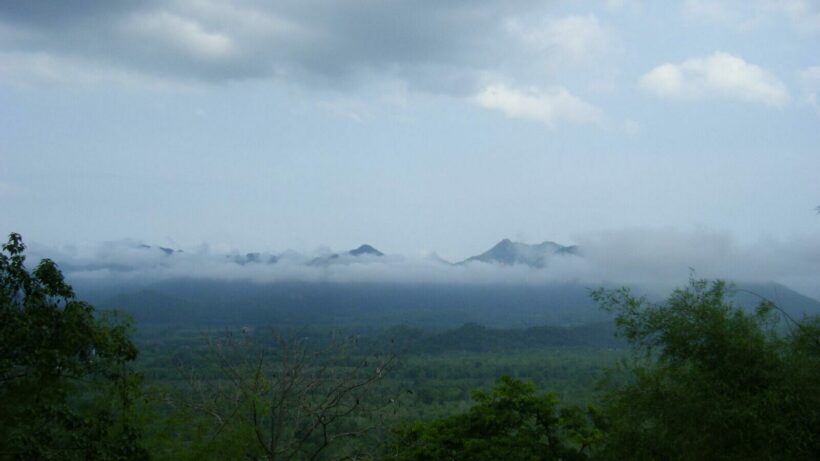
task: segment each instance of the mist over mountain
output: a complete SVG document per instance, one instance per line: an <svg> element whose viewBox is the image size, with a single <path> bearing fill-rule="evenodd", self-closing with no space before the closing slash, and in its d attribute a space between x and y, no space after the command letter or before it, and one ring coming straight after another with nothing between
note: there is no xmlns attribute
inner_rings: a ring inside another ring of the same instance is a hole
<svg viewBox="0 0 820 461"><path fill-rule="evenodd" d="M354 249L338 253L323 249L317 250L318 255L297 252L292 250L279 253L264 251L236 252L220 255L202 251L187 254L182 250L127 241L109 242L101 246L95 254L82 256L62 254L59 258L64 268L70 272L91 272L108 270L114 272L136 272L145 267L164 268L184 260L199 259L210 259L215 262L221 257L226 261L240 266L257 265L273 265L281 262L290 266L326 267L330 265L358 263L363 264L380 263L389 264L408 260L404 257L395 255L391 258L371 245L363 244ZM575 245L566 246L550 241L545 241L539 244L528 244L504 239L486 251L457 263L451 263L434 252L424 259L428 262L459 266L480 263L498 266L512 266L519 265L537 269L546 268L554 258L580 256L579 247Z"/></svg>
<svg viewBox="0 0 820 461"><path fill-rule="evenodd" d="M255 264L276 264L280 258L276 255L267 254L256 252L251 252L243 255L239 254L235 255L227 255L226 257L238 265Z"/></svg>
<svg viewBox="0 0 820 461"><path fill-rule="evenodd" d="M253 248L244 250L216 249L206 244L183 247L158 246L132 240L54 247L30 244L31 260L47 257L57 262L70 280L101 284L147 283L182 277L224 280L248 280L260 283L291 281L350 283L368 282L409 283L457 283L470 284L493 283L524 284L566 283L658 286L662 291L677 286L693 271L699 277L758 283L776 282L814 297L820 296L816 286L816 274L820 272L820 235L797 236L788 240L763 239L751 242L739 242L727 233L699 230L686 232L663 229L636 228L579 235L572 244L550 242L531 244L504 239L484 251L465 258L444 257L434 252L412 255L400 255L366 244L342 252L323 248L312 251L276 250Z"/></svg>
<svg viewBox="0 0 820 461"><path fill-rule="evenodd" d="M471 257L461 262L460 264L466 264L475 261L493 264L511 265L520 264L536 268L544 268L552 257L557 256L578 255L578 246L564 246L551 241L546 241L539 244L533 245L518 242L514 242L508 239L504 239L489 250L479 255Z"/></svg>
<svg viewBox="0 0 820 461"><path fill-rule="evenodd" d="M314 253L294 251L213 251L208 247L167 251L162 247L131 241L110 242L86 248L38 249L37 254L54 258L81 294L106 308L123 308L142 321L181 322L187 319L204 323L256 321L288 322L367 323L460 324L468 320L491 325L576 324L607 319L589 299L589 288L627 286L658 300L689 277L694 267L696 277L728 279L738 285L737 301L750 309L760 301L751 291L783 305L787 313L798 318L807 312L820 312L820 306L803 287L811 287L817 270L817 252L812 240L743 246L720 234L706 232L678 233L635 230L582 237L575 246L546 241L535 245L505 239L476 255L453 264L434 253L413 257L385 253L368 243L340 253L321 248Z"/></svg>
<svg viewBox="0 0 820 461"><path fill-rule="evenodd" d="M343 264L367 262L373 257L378 258L384 256L384 254L370 245L366 244L362 244L361 246L343 253L332 253L320 256L309 261L307 264L311 266L326 266L330 264Z"/></svg>

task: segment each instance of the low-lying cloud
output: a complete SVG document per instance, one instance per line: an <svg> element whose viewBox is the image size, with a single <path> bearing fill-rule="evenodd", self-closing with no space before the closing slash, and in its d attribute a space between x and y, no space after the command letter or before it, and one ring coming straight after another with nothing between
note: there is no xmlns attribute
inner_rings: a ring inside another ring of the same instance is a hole
<svg viewBox="0 0 820 461"><path fill-rule="evenodd" d="M532 268L524 265L506 266L476 262L453 266L433 256L410 257L395 255L354 257L342 252L334 260L327 249L305 254L291 251L244 254L214 252L206 245L181 251L143 245L139 242L126 240L85 247L50 248L33 245L32 258L48 257L58 262L70 280L85 283L147 283L181 277L254 281L260 283L299 281L343 283L376 282L398 283L517 284L576 283L592 286L607 284L653 285L666 289L683 284L693 270L697 277L720 278L741 282L778 282L811 296L820 296L817 280L820 269L820 234L803 235L786 240L764 238L754 243L741 243L725 232L636 228L579 235L575 242L580 247L580 256L554 254L544 268Z"/></svg>

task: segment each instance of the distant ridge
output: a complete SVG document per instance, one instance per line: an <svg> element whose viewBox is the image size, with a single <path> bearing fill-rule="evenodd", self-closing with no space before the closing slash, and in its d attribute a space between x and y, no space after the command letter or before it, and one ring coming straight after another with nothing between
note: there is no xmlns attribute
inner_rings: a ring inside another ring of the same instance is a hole
<svg viewBox="0 0 820 461"><path fill-rule="evenodd" d="M171 256L175 253L183 253L183 250L169 248L160 246L156 247L152 247L151 245L143 244L139 244L137 248L150 250L155 248L159 250L167 256Z"/></svg>
<svg viewBox="0 0 820 461"><path fill-rule="evenodd" d="M453 263L441 257L438 253L434 252L428 254L426 258L428 261L432 261L437 263L449 265L453 265Z"/></svg>
<svg viewBox="0 0 820 461"><path fill-rule="evenodd" d="M566 246L550 241L545 241L539 244L532 245L518 242L514 242L509 239L504 239L487 251L479 255L470 257L458 264L464 264L476 261L491 264L513 265L520 264L536 268L542 268L546 266L550 258L557 255L579 255L578 246Z"/></svg>
<svg viewBox="0 0 820 461"><path fill-rule="evenodd" d="M355 256L367 255L380 256L384 256L384 254L370 245L364 244L357 248L349 251L348 254Z"/></svg>
<svg viewBox="0 0 820 461"><path fill-rule="evenodd" d="M251 252L243 255L239 254L233 255L226 255L226 258L239 265L256 264L276 264L280 258L275 255L269 255L256 252Z"/></svg>
<svg viewBox="0 0 820 461"><path fill-rule="evenodd" d="M546 325L576 326L592 322L604 322L612 320L590 297L587 286L575 283L516 284L402 283L381 282L355 283L340 283L285 281L260 284L249 280L225 280L202 278L174 278L138 286L129 285L102 287L97 282L81 284L75 287L80 295L102 309L122 310L130 314L141 324L175 324L192 326L250 324L360 326L364 324L422 326L436 328L452 328L471 322L501 328ZM796 321L807 315L820 314L820 302L775 283L737 284L739 291L731 301L751 313L762 300L746 291L755 292L772 300ZM780 319L784 329L793 327L786 319ZM638 294L645 293L638 287L633 287Z"/></svg>
<svg viewBox="0 0 820 461"><path fill-rule="evenodd" d="M308 265L315 266L322 266L334 263L349 262L356 261L357 258L368 257L381 257L385 254L368 244L361 244L358 248L350 250L342 254L333 253L315 258L308 263Z"/></svg>

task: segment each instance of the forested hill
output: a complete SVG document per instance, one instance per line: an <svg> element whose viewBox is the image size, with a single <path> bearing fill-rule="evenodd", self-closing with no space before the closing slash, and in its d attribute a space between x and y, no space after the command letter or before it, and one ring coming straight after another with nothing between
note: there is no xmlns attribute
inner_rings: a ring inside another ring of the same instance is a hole
<svg viewBox="0 0 820 461"><path fill-rule="evenodd" d="M512 285L356 283L352 284L299 282L260 284L244 281L223 281L192 279L177 279L149 285L88 290L83 294L101 309L121 309L132 315L138 324L183 325L214 325L273 324L283 326L314 325L337 326L389 326L401 324L427 328L454 328L469 322L502 328L542 325L574 325L606 321L610 318L595 305L589 295L589 287L578 284ZM781 285L771 284L738 284L734 300L746 309L753 309L761 300L760 295L773 301L794 318L820 313L820 302Z"/></svg>
<svg viewBox="0 0 820 461"><path fill-rule="evenodd" d="M381 343L388 341L398 344L416 353L439 353L462 352L480 353L493 352L506 352L560 347L605 348L622 348L626 346L626 342L615 336L616 330L612 322L603 322L567 327L546 325L523 328L493 328L473 323L463 325L457 328L434 332L403 326L388 328L374 340Z"/></svg>
<svg viewBox="0 0 820 461"><path fill-rule="evenodd" d="M429 328L450 328L472 322L501 327L521 327L543 324L568 325L606 320L607 316L592 303L587 287L579 285L487 285L395 284L369 283L347 284L295 282L291 283L259 284L248 282L189 280L170 281L118 292L110 290L98 292L90 296L96 305L104 309L121 309L132 315L138 324L233 325L252 324L352 326L388 326L403 324Z"/></svg>

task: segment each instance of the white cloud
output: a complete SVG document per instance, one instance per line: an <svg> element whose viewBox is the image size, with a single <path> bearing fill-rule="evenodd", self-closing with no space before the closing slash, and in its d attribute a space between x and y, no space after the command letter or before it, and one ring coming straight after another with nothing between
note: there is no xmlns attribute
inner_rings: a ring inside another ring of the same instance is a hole
<svg viewBox="0 0 820 461"><path fill-rule="evenodd" d="M687 0L684 4L684 12L690 17L729 26L741 30L748 30L761 23L764 18L760 13L759 7L755 7L754 2L731 0Z"/></svg>
<svg viewBox="0 0 820 461"><path fill-rule="evenodd" d="M217 25L224 30L230 30L236 33L251 37L275 39L290 36L294 36L303 39L315 38L310 30L275 13L250 7L239 2L226 2L218 0L199 0L186 5L185 10L193 14L202 21L210 24Z"/></svg>
<svg viewBox="0 0 820 461"><path fill-rule="evenodd" d="M684 9L688 14L705 18L714 19L724 19L731 11L726 2L701 0L687 0L684 4Z"/></svg>
<svg viewBox="0 0 820 461"><path fill-rule="evenodd" d="M662 98L680 100L701 100L714 97L722 97L747 102L782 107L789 101L789 95L784 85L763 68L747 62L740 58L727 53L718 52L706 57L691 58L679 64L666 63L656 67L643 76L639 82L642 89Z"/></svg>
<svg viewBox="0 0 820 461"><path fill-rule="evenodd" d="M520 19L507 20L506 26L508 31L530 46L541 51L556 52L563 57L578 61L582 61L606 51L612 42L611 34L603 27L594 15L572 16L530 24Z"/></svg>
<svg viewBox="0 0 820 461"><path fill-rule="evenodd" d="M813 66L803 70L799 74L799 79L804 89L808 102L820 111L820 101L818 101L818 96L820 93L820 66Z"/></svg>
<svg viewBox="0 0 820 461"><path fill-rule="evenodd" d="M638 9L642 7L642 0L605 0L604 4L607 9L611 11L616 11L624 9Z"/></svg>
<svg viewBox="0 0 820 461"><path fill-rule="evenodd" d="M578 98L565 89L560 87L549 91L542 91L535 89L523 90L512 88L500 83L487 86L473 98L474 102L483 107L500 111L509 117L537 120L551 127L557 122L564 121L579 123L595 123L601 120L601 113L598 108Z"/></svg>
<svg viewBox="0 0 820 461"><path fill-rule="evenodd" d="M771 7L779 9L788 16L799 30L810 33L820 31L820 3L815 0L768 0L767 2Z"/></svg>
<svg viewBox="0 0 820 461"><path fill-rule="evenodd" d="M173 47L175 50L188 56L206 60L222 59L230 57L234 50L234 44L230 37L225 34L212 31L207 31L196 21L166 12L135 15L128 20L127 29L141 39L155 41L161 45Z"/></svg>
<svg viewBox="0 0 820 461"><path fill-rule="evenodd" d="M776 19L785 19L798 31L802 33L813 33L820 32L820 3L815 0L687 0L684 4L684 12L691 17L728 26L743 31L770 24Z"/></svg>

